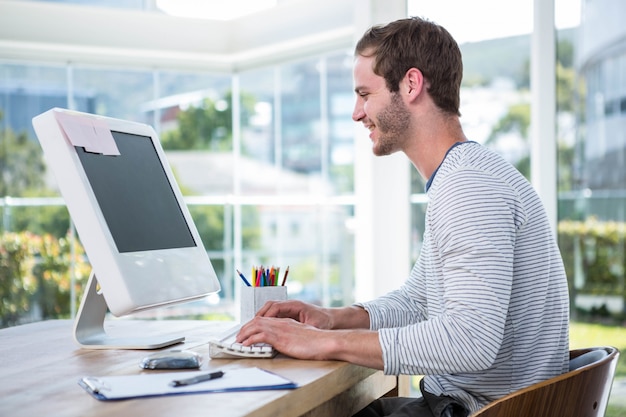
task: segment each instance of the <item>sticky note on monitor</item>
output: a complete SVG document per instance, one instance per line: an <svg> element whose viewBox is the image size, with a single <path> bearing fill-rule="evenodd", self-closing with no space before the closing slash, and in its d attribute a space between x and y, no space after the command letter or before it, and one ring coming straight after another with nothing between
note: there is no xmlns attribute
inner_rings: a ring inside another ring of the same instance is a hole
<svg viewBox="0 0 626 417"><path fill-rule="evenodd" d="M87 152L108 155L120 155L117 145L106 122L92 118L88 118L78 114L72 114L64 112L57 112L55 115L56 119L62 128L69 142L74 146L84 147Z"/></svg>

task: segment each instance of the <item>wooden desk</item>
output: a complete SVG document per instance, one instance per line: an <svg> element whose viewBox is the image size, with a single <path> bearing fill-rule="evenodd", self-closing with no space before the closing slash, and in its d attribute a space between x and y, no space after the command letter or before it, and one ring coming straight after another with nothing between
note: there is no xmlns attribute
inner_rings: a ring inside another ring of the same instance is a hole
<svg viewBox="0 0 626 417"><path fill-rule="evenodd" d="M272 359L209 359L207 341L213 335L222 332L233 324L201 321L157 321L111 320L105 325L110 335L125 335L137 330L185 335L186 342L175 347L193 350L203 355L202 370L228 369L255 366L272 371L299 384L300 388L292 390L197 394L107 402L97 401L76 383L82 376L128 375L159 371L147 371L139 368L140 361L153 351L125 350L88 350L79 348L72 339L72 322L68 320L53 320L9 328L0 330L0 416L64 416L113 416L118 417L135 416L221 416L279 417L300 416L349 416L373 400L396 388L396 378L371 369L336 361L299 361L280 355Z"/></svg>

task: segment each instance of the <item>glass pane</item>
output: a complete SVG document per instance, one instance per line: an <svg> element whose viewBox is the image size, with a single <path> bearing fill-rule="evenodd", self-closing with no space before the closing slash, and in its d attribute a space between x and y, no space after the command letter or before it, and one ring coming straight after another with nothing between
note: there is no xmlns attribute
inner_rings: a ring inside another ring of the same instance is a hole
<svg viewBox="0 0 626 417"><path fill-rule="evenodd" d="M278 84L276 78L278 74L276 68L264 68L243 72L239 76L240 93L243 105L241 141L241 155L245 158L249 158L270 163L274 161L275 135L278 141L280 132L275 130L275 116L276 108L280 106L280 102L274 97Z"/></svg>
<svg viewBox="0 0 626 417"><path fill-rule="evenodd" d="M281 66L281 125L283 146L282 151L283 166L295 172L308 173L320 173L322 166L321 143L322 137L320 129L321 123L320 92L320 60L314 59Z"/></svg>
<svg viewBox="0 0 626 417"><path fill-rule="evenodd" d="M353 57L351 51L344 51L326 57L326 76L328 132L329 138L328 155L324 155L330 168L328 175L335 194L352 194L354 190L354 123L351 118L354 105L354 99L352 75L352 67Z"/></svg>
<svg viewBox="0 0 626 417"><path fill-rule="evenodd" d="M146 122L154 126L157 132L167 131L177 127L177 118L181 112L194 108L203 108L209 104L222 110L230 110L230 103L225 103L229 98L228 94L231 86L231 76L222 76L193 72L158 71L155 78L157 97L153 100L145 104L143 108L149 112ZM226 117L230 118L230 111Z"/></svg>
<svg viewBox="0 0 626 417"><path fill-rule="evenodd" d="M575 80L580 80L578 84L570 83L564 85L579 105L576 113L577 129L575 137L570 146L559 153L562 158L571 154L561 180L572 178L571 186L560 197L560 244L571 250L565 264L574 280L570 288L575 317L581 320L621 320L626 309L625 271L625 237L626 213L624 209L626 172L624 163L626 159L626 111L622 110L626 87L623 74L626 54L617 50L596 59L593 52L601 42L605 49L606 40L597 29L611 15L606 11L592 18L584 19L580 29L582 42L574 45L583 65L575 69L580 72L570 77ZM605 34L616 43L626 32L622 28L609 25Z"/></svg>
<svg viewBox="0 0 626 417"><path fill-rule="evenodd" d="M155 126L183 194L196 196L225 195L232 193L233 185L232 140L233 142L231 91L231 76L203 73L166 71L155 74L157 97L143 106L146 122Z"/></svg>
<svg viewBox="0 0 626 417"><path fill-rule="evenodd" d="M75 101L73 109L80 111L133 121L146 122L146 116L142 110L146 103L150 102L154 97L153 74L148 71L137 71L83 67L76 67L72 73L72 78L74 97L86 97L83 101Z"/></svg>
<svg viewBox="0 0 626 417"><path fill-rule="evenodd" d="M596 1L582 0L582 14L576 36L569 40L559 34L557 59L561 65L557 71L557 91L559 118L557 129L559 141L559 242L570 284L572 322L570 334L570 346L576 348L605 345L612 345L624 350L626 330L623 325L626 309L626 78L626 55L623 44L626 28L615 20L614 16L626 14L626 4L618 0L603 2L603 7L597 7ZM623 415L626 409L620 381L624 378L624 358L620 357L606 415ZM565 4L560 8L557 3L556 18L567 12ZM572 65L568 56L569 47L576 60Z"/></svg>
<svg viewBox="0 0 626 417"><path fill-rule="evenodd" d="M348 193L353 192L353 124L350 119L353 103L351 72L351 56L343 52L325 57L276 67L245 72L239 76L242 99L242 125L240 173L241 191L246 194L299 194L323 191L327 194Z"/></svg>
<svg viewBox="0 0 626 417"><path fill-rule="evenodd" d="M54 107L67 107L68 100L67 95L66 70L64 67L21 64L0 62L0 127L3 131L10 130L15 134L27 134L29 140L37 142L32 125L32 117Z"/></svg>
<svg viewBox="0 0 626 417"><path fill-rule="evenodd" d="M57 199L46 200L46 197L57 197L58 192L54 178L46 169L41 148L35 135L32 125L33 117L53 107L67 107L67 95L66 71L63 67L6 63L0 63L0 195L2 222L0 230L18 232L29 230L35 233L51 233L58 237L66 235L69 225L69 219L62 202ZM27 203L19 199L38 197L33 203ZM50 200L51 207L45 207Z"/></svg>
<svg viewBox="0 0 626 417"><path fill-rule="evenodd" d="M323 305L344 305L354 302L353 285L353 236L348 226L352 208L347 206L330 206L286 205L274 206L260 205L254 209L255 213L249 212L250 217L244 216L246 235L256 237L244 243L244 264L242 272L248 276L252 266L280 267L282 271L289 267L287 284L290 298L299 299Z"/></svg>

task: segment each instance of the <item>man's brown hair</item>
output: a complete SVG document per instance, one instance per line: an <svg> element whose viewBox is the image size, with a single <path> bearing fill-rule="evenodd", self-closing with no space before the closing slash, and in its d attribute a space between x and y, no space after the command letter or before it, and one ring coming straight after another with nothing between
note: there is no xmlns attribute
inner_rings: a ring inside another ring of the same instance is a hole
<svg viewBox="0 0 626 417"><path fill-rule="evenodd" d="M428 20L417 17L412 17L395 21L385 25L374 26L367 31L356 45L355 54L368 57L374 57L373 73L385 78L387 87L392 92L398 92L399 84L409 69L416 68L421 71L428 86L427 90L434 102L442 111L459 116L460 96L460 86L462 78L463 68L461 53L457 43L446 29Z"/></svg>

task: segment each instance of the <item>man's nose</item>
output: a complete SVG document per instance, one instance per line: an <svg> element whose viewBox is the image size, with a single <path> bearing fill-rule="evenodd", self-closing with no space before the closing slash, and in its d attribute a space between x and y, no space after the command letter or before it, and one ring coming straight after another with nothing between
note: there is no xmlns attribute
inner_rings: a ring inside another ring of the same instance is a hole
<svg viewBox="0 0 626 417"><path fill-rule="evenodd" d="M365 114L363 110L363 106L357 101L357 102L353 111L352 117L353 121L358 122L362 120L365 116Z"/></svg>

